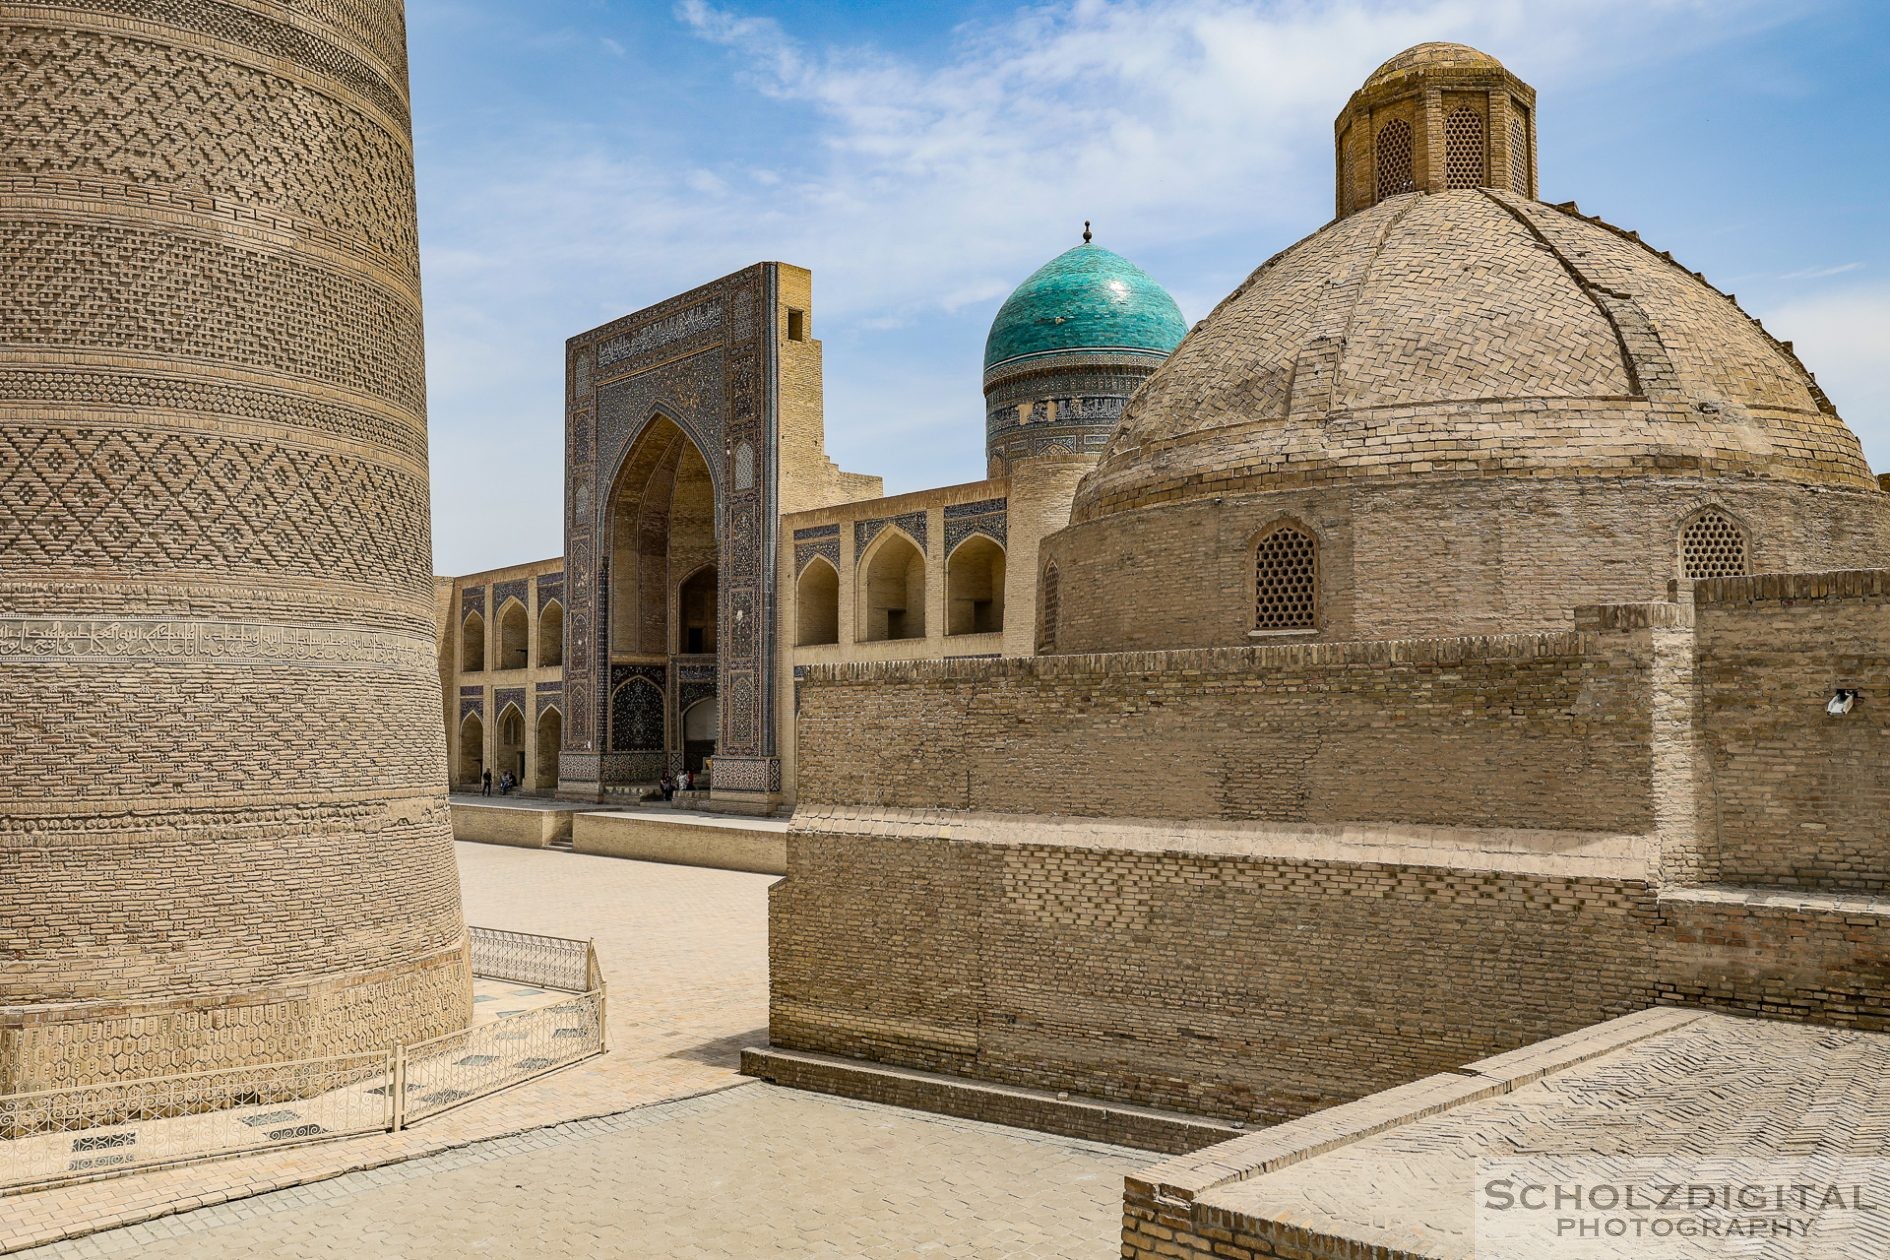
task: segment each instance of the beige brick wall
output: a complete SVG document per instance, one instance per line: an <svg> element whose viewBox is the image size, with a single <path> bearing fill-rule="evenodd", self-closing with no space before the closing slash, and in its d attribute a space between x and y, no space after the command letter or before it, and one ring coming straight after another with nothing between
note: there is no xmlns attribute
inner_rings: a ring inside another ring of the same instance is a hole
<svg viewBox="0 0 1890 1260"><path fill-rule="evenodd" d="M1186 503L1108 516L1049 537L1036 573L1055 560L1060 572L1061 606L1055 651L1088 652L1233 645L1255 641L1254 540L1275 521L1296 520L1319 542L1319 630L1299 637L1338 640L1566 629L1576 606L1663 599L1679 572L1677 539L1683 522L1701 507L1717 506L1747 527L1754 571L1815 570L1876 564L1890 549L1890 510L1878 493L1751 482L1649 479L1457 480L1434 477L1406 483L1317 487Z"/></svg>
<svg viewBox="0 0 1890 1260"><path fill-rule="evenodd" d="M889 836L871 819L829 815L789 833L789 878L773 887L770 903L770 1041L779 1046L1231 1119L1272 1123L1652 1004L1654 894L1645 880L1282 857L1257 835L1214 848L1158 824L1129 839L1066 833L1054 844L1019 821L986 841L945 838L920 815Z"/></svg>
<svg viewBox="0 0 1890 1260"><path fill-rule="evenodd" d="M1327 822L1388 821L1450 826L1535 827L1591 831L1646 831L1653 827L1651 655L1646 629L1604 635L1575 633L984 661L837 666L810 671L802 689L798 734L800 799L818 803L1086 816Z"/></svg>
<svg viewBox="0 0 1890 1260"><path fill-rule="evenodd" d="M1725 883L1872 892L1890 891L1890 842L1883 825L1890 812L1890 571L1768 575L1700 583L1694 591L1706 755L1718 837L1707 878ZM1829 717L1824 706L1838 686L1863 689L1849 716Z"/></svg>

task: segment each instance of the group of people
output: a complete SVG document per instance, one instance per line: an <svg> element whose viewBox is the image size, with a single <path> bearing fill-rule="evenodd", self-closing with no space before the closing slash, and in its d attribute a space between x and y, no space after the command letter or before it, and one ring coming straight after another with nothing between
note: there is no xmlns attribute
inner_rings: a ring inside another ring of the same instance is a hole
<svg viewBox="0 0 1890 1260"><path fill-rule="evenodd" d="M508 795L518 785L518 781L509 770L501 773L498 782L501 795ZM494 778L490 768L485 768L482 775L482 796L491 796L494 784Z"/></svg>
<svg viewBox="0 0 1890 1260"><path fill-rule="evenodd" d="M691 771L686 769L673 777L666 769L659 780L658 787L665 801L672 801L677 791L693 791L696 785L696 775Z"/></svg>

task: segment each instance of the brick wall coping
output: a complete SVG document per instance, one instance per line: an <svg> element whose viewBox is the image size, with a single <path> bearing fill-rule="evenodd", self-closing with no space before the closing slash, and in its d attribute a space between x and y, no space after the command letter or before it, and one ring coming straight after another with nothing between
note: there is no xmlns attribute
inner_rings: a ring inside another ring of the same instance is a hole
<svg viewBox="0 0 1890 1260"><path fill-rule="evenodd" d="M1401 1126L1461 1106L1506 1094L1550 1075L1706 1018L1730 1018L1671 1008L1652 1008L1466 1065L1455 1072L1432 1076L1155 1165L1127 1178L1128 1192L1187 1205L1221 1190Z"/></svg>
<svg viewBox="0 0 1890 1260"><path fill-rule="evenodd" d="M1874 926L1890 918L1890 897L1857 893L1827 893L1811 891L1707 885L1690 887L1668 887L1659 894L1662 902L1681 902L1699 904L1857 916Z"/></svg>
<svg viewBox="0 0 1890 1260"><path fill-rule="evenodd" d="M1890 597L1890 569L1867 569L1761 574L1698 581L1693 587L1694 605L1732 605L1784 600L1850 599Z"/></svg>
<svg viewBox="0 0 1890 1260"><path fill-rule="evenodd" d="M1689 603L1657 602L1579 606L1574 609L1574 624L1577 631L1596 632L1622 632L1658 628L1688 628L1694 626L1694 609Z"/></svg>
<svg viewBox="0 0 1890 1260"><path fill-rule="evenodd" d="M1652 882L1657 865L1657 842L1651 835L1513 828L1463 828L1421 825L1360 823L1323 825L1083 818L939 810L927 811L802 805L790 821L788 834L928 840L999 846L1126 851L1268 860L1435 868L1460 871Z"/></svg>
<svg viewBox="0 0 1890 1260"><path fill-rule="evenodd" d="M833 663L807 666L803 682L865 683L967 681L1004 678L1157 673L1244 673L1330 666L1402 664L1447 665L1479 661L1582 657L1593 653L1598 646L1596 633L1573 631L1185 649L964 660Z"/></svg>

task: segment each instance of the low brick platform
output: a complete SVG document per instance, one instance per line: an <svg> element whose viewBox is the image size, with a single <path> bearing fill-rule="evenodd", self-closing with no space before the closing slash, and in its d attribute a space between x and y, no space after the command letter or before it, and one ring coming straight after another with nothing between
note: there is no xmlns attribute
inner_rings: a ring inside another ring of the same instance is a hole
<svg viewBox="0 0 1890 1260"><path fill-rule="evenodd" d="M741 1052L741 1073L783 1086L1150 1151L1177 1155L1231 1140L1244 1132L1238 1125L1177 1113L961 1078L943 1074L885 1067L874 1063L821 1054L766 1048L747 1048Z"/></svg>
<svg viewBox="0 0 1890 1260"><path fill-rule="evenodd" d="M579 853L784 876L787 870L786 847L787 820L684 813L666 808L616 812L582 812L575 814L572 830L573 848Z"/></svg>
<svg viewBox="0 0 1890 1260"><path fill-rule="evenodd" d="M575 809L542 802L453 797L451 810L454 839L462 841L540 849L552 847L556 841L570 837Z"/></svg>

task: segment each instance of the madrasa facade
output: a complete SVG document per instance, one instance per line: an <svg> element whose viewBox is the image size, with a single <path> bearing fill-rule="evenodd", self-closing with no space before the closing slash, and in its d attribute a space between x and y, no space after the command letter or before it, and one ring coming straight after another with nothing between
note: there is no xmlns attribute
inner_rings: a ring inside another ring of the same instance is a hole
<svg viewBox="0 0 1890 1260"><path fill-rule="evenodd" d="M821 345L814 335L811 273L783 263L762 263L571 339L567 349L565 556L439 582L440 660L456 787L509 771L526 792L591 802L644 793L665 771L704 774L717 808L772 812L793 800L795 680L813 665L1031 655L1037 647L1039 545L1067 523L1079 480L1094 467L1130 397L1184 337L1187 328L1171 296L1131 262L1094 242L1086 226L1082 242L1040 267L1004 302L986 338L986 480L887 497L879 477L841 471L824 449Z"/></svg>

